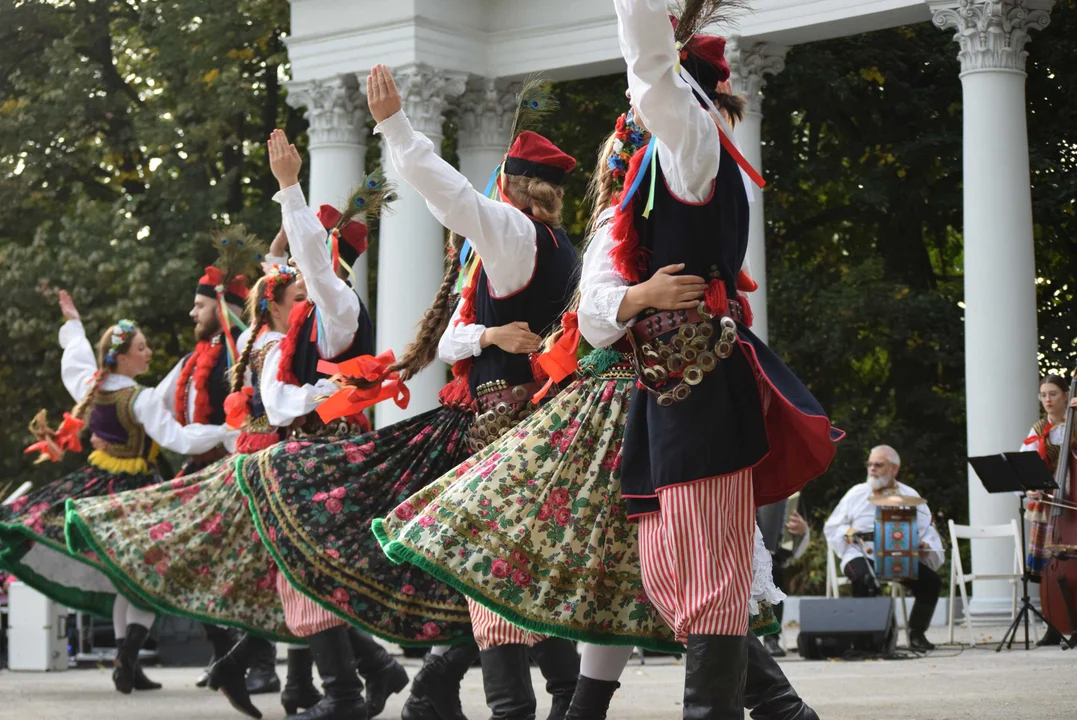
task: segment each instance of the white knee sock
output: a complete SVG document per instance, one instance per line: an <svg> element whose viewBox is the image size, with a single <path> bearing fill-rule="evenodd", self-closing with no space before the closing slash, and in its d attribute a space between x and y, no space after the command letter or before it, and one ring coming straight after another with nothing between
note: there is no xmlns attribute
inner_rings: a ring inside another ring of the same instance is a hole
<svg viewBox="0 0 1077 720"><path fill-rule="evenodd" d="M140 609L128 603L128 607L126 611L126 621L127 625L139 625L148 629L152 628L156 616L155 612Z"/></svg>
<svg viewBox="0 0 1077 720"><path fill-rule="evenodd" d="M126 637L127 615L127 610L131 607L129 601L117 594L114 602L113 615L113 619L115 638L118 641Z"/></svg>
<svg viewBox="0 0 1077 720"><path fill-rule="evenodd" d="M591 679L613 682L619 679L634 649L629 646L601 646L584 643L580 643L581 653L581 661L580 674Z"/></svg>
<svg viewBox="0 0 1077 720"><path fill-rule="evenodd" d="M430 654L434 656L440 656L446 653L450 648L450 646L433 646L430 650Z"/></svg>

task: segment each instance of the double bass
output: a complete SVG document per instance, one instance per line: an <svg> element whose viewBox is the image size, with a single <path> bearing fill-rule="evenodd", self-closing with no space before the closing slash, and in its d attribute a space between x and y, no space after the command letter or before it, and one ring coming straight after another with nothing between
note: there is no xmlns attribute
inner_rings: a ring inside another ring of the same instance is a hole
<svg viewBox="0 0 1077 720"><path fill-rule="evenodd" d="M1061 444L1055 478L1058 489L1049 503L1050 509L1050 523L1045 549L1052 554L1042 574L1040 586L1040 597L1044 617L1062 634L1071 638L1066 644L1070 647L1075 647L1074 636L1077 631L1077 475L1072 461L1074 420L1074 408L1070 406L1066 408L1064 437ZM1077 390L1077 371L1071 376L1070 399L1074 398Z"/></svg>

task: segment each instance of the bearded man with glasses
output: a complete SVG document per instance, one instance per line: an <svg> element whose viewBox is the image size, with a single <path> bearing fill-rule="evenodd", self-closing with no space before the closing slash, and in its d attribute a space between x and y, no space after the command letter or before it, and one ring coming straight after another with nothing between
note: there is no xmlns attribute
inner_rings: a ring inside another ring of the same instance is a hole
<svg viewBox="0 0 1077 720"><path fill-rule="evenodd" d="M826 522L824 532L829 547L840 559L842 571L849 578L854 597L879 596L881 589L873 573L873 539L877 506L870 502L871 498L889 494L919 497L916 491L895 479L902 463L898 454L892 447L882 445L872 449L866 464L867 476L864 482L854 486L844 496ZM925 503L917 507L920 555L919 571L916 579L902 582L916 599L909 619L910 643L912 650L929 651L935 647L925 636L939 598L942 583L937 571L945 558L941 537L934 524L932 514ZM868 551L866 557L862 547Z"/></svg>

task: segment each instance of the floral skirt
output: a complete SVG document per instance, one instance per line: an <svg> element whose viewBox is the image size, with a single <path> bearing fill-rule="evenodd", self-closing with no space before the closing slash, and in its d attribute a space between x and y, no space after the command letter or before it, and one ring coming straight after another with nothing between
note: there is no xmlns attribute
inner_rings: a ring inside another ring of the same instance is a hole
<svg viewBox="0 0 1077 720"><path fill-rule="evenodd" d="M294 640L285 625L283 610L276 588L276 571L272 558L259 539L246 500L235 483L235 456L217 462L197 473L141 489L98 498L72 500L67 503L67 543L73 550L94 552L122 595L141 605L149 605L162 612L188 617L204 622L237 627L268 638Z"/></svg>
<svg viewBox="0 0 1077 720"><path fill-rule="evenodd" d="M472 413L441 407L385 428L346 439L306 439L289 441L247 457L236 467L261 539L290 584L312 600L352 624L392 642L407 646L449 645L471 641L470 618L464 596L416 567L397 565L386 558L370 528L372 522L468 457L465 436Z"/></svg>
<svg viewBox="0 0 1077 720"><path fill-rule="evenodd" d="M639 646L655 650L679 652L684 650L644 592L636 524L628 519L620 491L620 450L634 379L616 368L577 381L521 425L398 507L374 526L386 554L396 561L415 564L456 587L487 608L515 624L535 632L598 644ZM770 606L762 602L751 626L760 634L778 631Z"/></svg>
<svg viewBox="0 0 1077 720"><path fill-rule="evenodd" d="M116 473L88 464L79 470L29 493L8 506L0 507L0 568L55 601L70 608L111 619L116 590L100 557L91 552L69 552L65 539L65 503L70 500L84 498L107 498L115 494L160 482L157 472L140 474Z"/></svg>

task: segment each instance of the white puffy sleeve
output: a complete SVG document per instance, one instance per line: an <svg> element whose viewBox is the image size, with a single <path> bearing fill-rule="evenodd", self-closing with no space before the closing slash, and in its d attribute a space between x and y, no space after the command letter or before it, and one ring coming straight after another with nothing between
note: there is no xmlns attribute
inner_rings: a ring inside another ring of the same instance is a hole
<svg viewBox="0 0 1077 720"><path fill-rule="evenodd" d="M88 391L98 368L93 350L87 338L81 320L67 320L59 331L59 342L63 350L61 362L61 373L63 384L76 403L80 401Z"/></svg>
<svg viewBox="0 0 1077 720"><path fill-rule="evenodd" d="M482 351L481 337L487 326L479 324L457 324L460 317L461 304L458 302L448 326L438 342L438 359L450 365L460 360L481 355Z"/></svg>
<svg viewBox="0 0 1077 720"><path fill-rule="evenodd" d="M260 393L269 424L275 427L288 427L297 419L304 417L315 410L322 400L338 391L338 387L327 379L320 379L316 384L297 386L282 382L278 378L281 350L279 343L269 349L264 360L260 383Z"/></svg>
<svg viewBox="0 0 1077 720"><path fill-rule="evenodd" d="M617 318L620 307L629 286L616 272L609 254L615 243L610 232L612 212L610 208L593 236L584 254L580 283L580 303L577 315L581 334L594 348L607 347L624 335L631 323L619 323Z"/></svg>
<svg viewBox="0 0 1077 720"><path fill-rule="evenodd" d="M221 444L234 444L239 432L223 425L194 424L181 426L153 391L143 391L137 397L134 404L135 419L145 428L147 435L163 448L184 455L191 455L205 453Z"/></svg>

